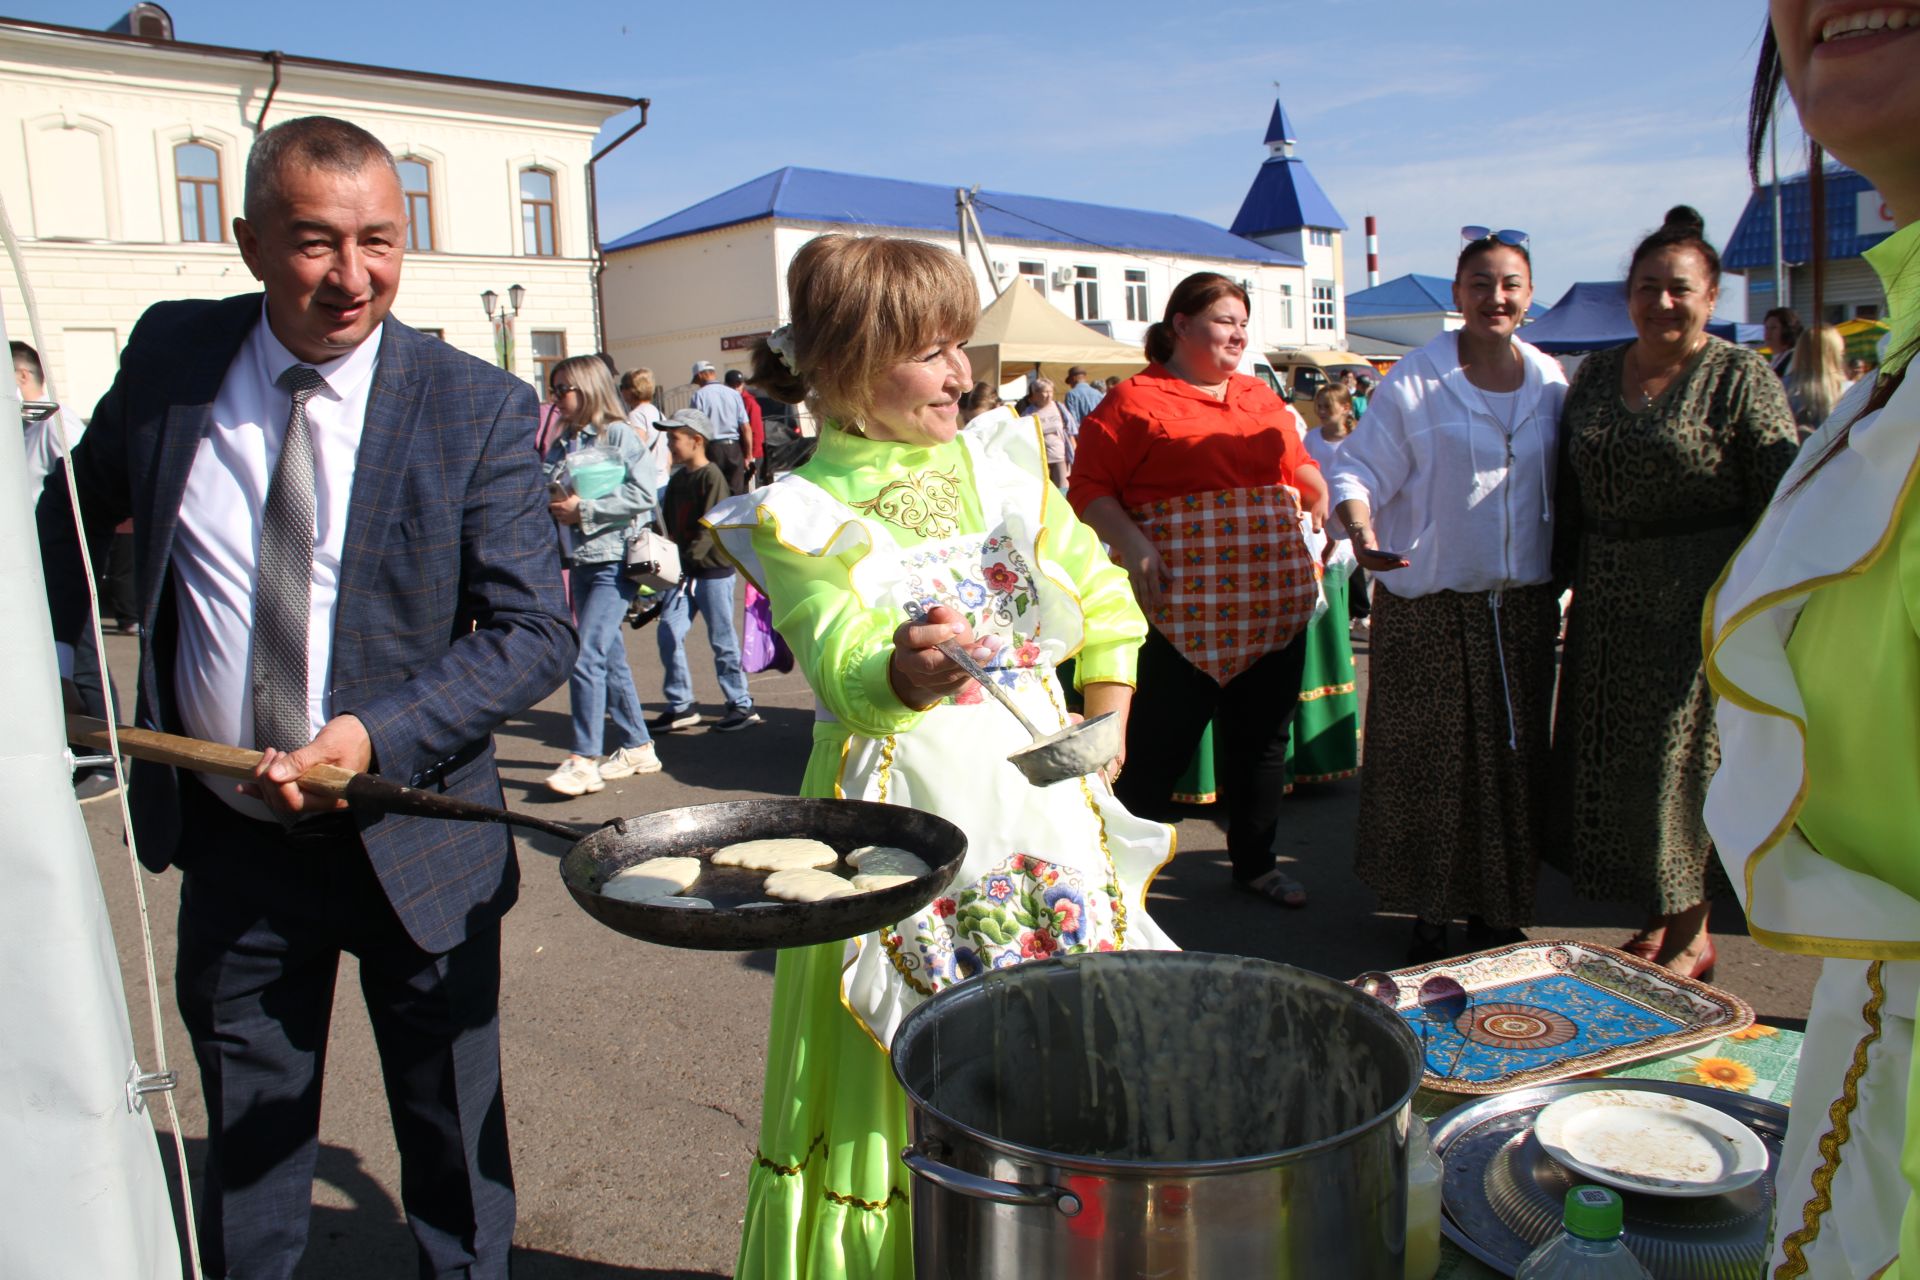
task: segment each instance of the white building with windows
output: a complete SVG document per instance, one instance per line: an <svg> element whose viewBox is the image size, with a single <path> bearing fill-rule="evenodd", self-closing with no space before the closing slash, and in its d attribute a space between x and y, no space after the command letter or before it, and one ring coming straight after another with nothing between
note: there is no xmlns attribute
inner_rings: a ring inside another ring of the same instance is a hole
<svg viewBox="0 0 1920 1280"><path fill-rule="evenodd" d="M662 407L677 407L694 360L747 370L754 341L790 316L784 285L787 266L804 243L827 231L910 237L964 253L986 303L1006 287L1031 287L1066 314L1117 340L1138 345L1179 281L1197 271L1216 271L1247 284L1254 303L1250 320L1255 350L1287 346L1337 346L1341 344L1339 219L1322 196L1313 208L1319 223L1247 237L1192 217L985 190L967 193L985 239L984 251L961 242L956 187L793 167L770 172L606 244L604 290L608 350L621 368L650 367L662 388ZM1316 194L1320 190L1295 159L1293 172Z"/></svg>
<svg viewBox="0 0 1920 1280"><path fill-rule="evenodd" d="M333 114L369 129L398 156L411 221L408 258L394 315L482 358L496 359L495 327L482 308L482 292L525 291L512 334L512 368L532 380L545 362L598 349L587 166L601 125L636 103L619 97L491 82L180 41L160 6L141 3L110 32L0 18L0 115L13 123L12 142L0 148L0 193L38 303L48 370L58 397L87 416L117 369L118 353L140 313L159 300L230 295L258 288L234 246L231 220L240 212L246 154L259 129L298 115ZM12 337L31 341L19 282L5 270L0 288Z"/></svg>

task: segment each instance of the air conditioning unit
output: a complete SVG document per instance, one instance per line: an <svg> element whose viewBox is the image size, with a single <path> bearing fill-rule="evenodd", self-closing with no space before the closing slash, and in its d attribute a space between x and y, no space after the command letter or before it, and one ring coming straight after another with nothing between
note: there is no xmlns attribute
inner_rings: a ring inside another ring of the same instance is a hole
<svg viewBox="0 0 1920 1280"><path fill-rule="evenodd" d="M991 263L991 271L995 278L1005 278L1011 274L1012 270L1011 264L1005 261L996 260Z"/></svg>
<svg viewBox="0 0 1920 1280"><path fill-rule="evenodd" d="M1054 288L1063 289L1071 286L1075 280L1075 271L1068 266L1054 269L1051 279Z"/></svg>

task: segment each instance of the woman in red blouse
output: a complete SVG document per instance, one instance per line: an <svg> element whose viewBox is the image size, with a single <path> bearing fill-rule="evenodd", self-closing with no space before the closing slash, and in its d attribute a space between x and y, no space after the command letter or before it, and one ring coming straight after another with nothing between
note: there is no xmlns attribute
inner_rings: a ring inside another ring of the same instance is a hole
<svg viewBox="0 0 1920 1280"><path fill-rule="evenodd" d="M1126 569L1152 628L1140 655L1139 682L1117 794L1135 813L1161 813L1208 725L1218 714L1218 768L1228 816L1228 848L1236 884L1288 906L1305 905L1305 889L1276 866L1274 853L1289 725L1300 693L1305 633L1318 587L1299 527L1303 511L1318 528L1327 513L1328 487L1303 446L1293 411L1262 381L1236 372L1247 342L1248 294L1236 283L1215 273L1198 273L1181 282L1146 339L1149 368L1113 389L1082 424L1068 499Z"/></svg>

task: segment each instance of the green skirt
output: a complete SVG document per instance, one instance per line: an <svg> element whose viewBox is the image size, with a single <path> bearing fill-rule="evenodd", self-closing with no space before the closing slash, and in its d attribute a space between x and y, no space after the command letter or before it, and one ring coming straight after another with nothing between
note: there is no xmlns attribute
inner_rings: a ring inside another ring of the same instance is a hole
<svg viewBox="0 0 1920 1280"><path fill-rule="evenodd" d="M749 1175L749 1196L736 1272L737 1280L839 1280L909 1280L913 1271L907 1172L898 1159L908 1140L905 1095L893 1076L887 1055L840 1003L840 978L846 946L834 943L778 953L759 1148Z"/></svg>
<svg viewBox="0 0 1920 1280"><path fill-rule="evenodd" d="M1354 776L1358 769L1359 717L1348 607L1348 575L1334 572L1323 579L1329 608L1309 625L1302 690L1288 740L1286 784L1289 792L1296 783L1323 783ZM1213 727L1210 723L1172 798L1179 803L1209 804L1218 798L1213 752Z"/></svg>
<svg viewBox="0 0 1920 1280"><path fill-rule="evenodd" d="M910 1280L913 1271L907 1172L898 1157L908 1142L905 1094L893 1076L888 1055L841 1003L840 977L848 955L844 942L778 952L759 1142L753 1165L735 1280ZM832 797L841 759L840 746L823 739L819 725L801 789L802 795Z"/></svg>

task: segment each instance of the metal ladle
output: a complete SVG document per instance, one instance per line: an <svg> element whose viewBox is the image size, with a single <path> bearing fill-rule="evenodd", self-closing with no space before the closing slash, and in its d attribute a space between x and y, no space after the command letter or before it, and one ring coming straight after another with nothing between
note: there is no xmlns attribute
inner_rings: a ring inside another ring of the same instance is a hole
<svg viewBox="0 0 1920 1280"><path fill-rule="evenodd" d="M1035 740L1007 758L1034 786L1042 786L1102 771L1119 755L1123 745L1122 726L1114 713L1104 713L1049 734L1035 726L991 675L960 645L950 638L934 646L978 683L1014 717ZM925 622L925 611L910 603L907 611L917 622Z"/></svg>

